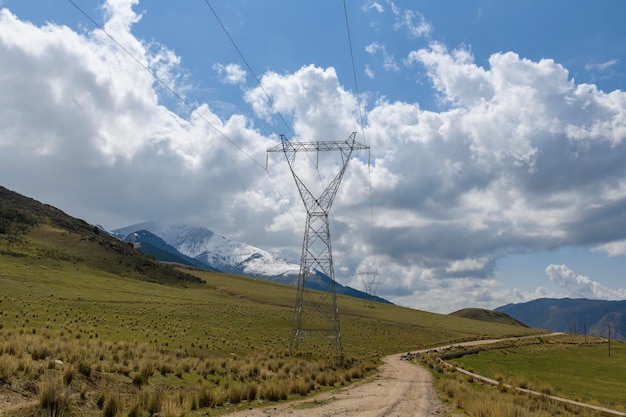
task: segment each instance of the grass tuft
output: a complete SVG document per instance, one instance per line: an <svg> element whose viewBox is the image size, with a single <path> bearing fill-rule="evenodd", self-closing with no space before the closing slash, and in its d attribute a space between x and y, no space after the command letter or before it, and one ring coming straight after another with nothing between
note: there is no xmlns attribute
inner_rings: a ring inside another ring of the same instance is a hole
<svg viewBox="0 0 626 417"><path fill-rule="evenodd" d="M13 375L17 372L18 367L18 363L15 357L5 355L0 355L0 384L8 383Z"/></svg>
<svg viewBox="0 0 626 417"><path fill-rule="evenodd" d="M66 388L61 378L50 375L44 378L40 383L38 387L39 401L39 406L43 415L50 417L62 417L68 414L70 406L70 392Z"/></svg>

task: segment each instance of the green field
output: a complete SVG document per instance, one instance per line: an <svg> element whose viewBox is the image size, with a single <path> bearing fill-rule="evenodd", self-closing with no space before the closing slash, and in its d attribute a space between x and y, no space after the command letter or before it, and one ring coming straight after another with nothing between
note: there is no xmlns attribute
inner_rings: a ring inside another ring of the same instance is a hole
<svg viewBox="0 0 626 417"><path fill-rule="evenodd" d="M616 410L626 411L626 397L624 393L626 377L626 343L612 341L610 358L607 341L597 338L587 340L582 337L563 336L558 338L545 338L542 344L523 344L513 347L493 349L455 359L450 362L473 372L510 384L524 387L581 402L599 405Z"/></svg>

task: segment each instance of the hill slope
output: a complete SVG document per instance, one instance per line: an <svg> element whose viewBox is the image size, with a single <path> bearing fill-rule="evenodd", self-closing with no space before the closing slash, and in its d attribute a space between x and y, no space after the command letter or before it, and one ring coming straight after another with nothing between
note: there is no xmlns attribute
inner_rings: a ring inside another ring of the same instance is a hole
<svg viewBox="0 0 626 417"><path fill-rule="evenodd" d="M475 320L518 326L529 327L525 324L502 312L477 308L465 308L449 314L458 317L462 317Z"/></svg>
<svg viewBox="0 0 626 417"><path fill-rule="evenodd" d="M58 209L4 188L0 186L0 255L35 260L42 258L72 262L78 266L83 266L110 273L128 276L141 280L178 285L182 284L203 283L200 279L162 263L107 234L97 227L88 224L82 220L70 216Z"/></svg>

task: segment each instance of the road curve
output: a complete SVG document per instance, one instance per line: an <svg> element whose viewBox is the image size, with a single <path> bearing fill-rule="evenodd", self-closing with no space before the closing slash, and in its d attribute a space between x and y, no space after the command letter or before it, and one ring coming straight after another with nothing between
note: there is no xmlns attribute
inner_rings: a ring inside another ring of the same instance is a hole
<svg viewBox="0 0 626 417"><path fill-rule="evenodd" d="M229 414L232 417L328 417L332 416L353 417L427 417L433 415L443 407L438 400L433 388L432 375L424 368L400 359L400 354L384 357L384 362L377 375L361 383L356 383L340 390L329 392L299 401L251 409Z"/></svg>
<svg viewBox="0 0 626 417"><path fill-rule="evenodd" d="M442 410L450 411L438 398L433 387L432 375L423 367L401 359L402 353L385 357L377 375L345 388L297 401L250 409L227 415L234 417L327 417L333 416L350 417L426 417L441 414ZM562 333L549 334L501 339L480 340L458 343L453 346L474 346L502 341L551 336L555 336ZM426 351L447 349L452 346L443 346L416 352L421 353Z"/></svg>

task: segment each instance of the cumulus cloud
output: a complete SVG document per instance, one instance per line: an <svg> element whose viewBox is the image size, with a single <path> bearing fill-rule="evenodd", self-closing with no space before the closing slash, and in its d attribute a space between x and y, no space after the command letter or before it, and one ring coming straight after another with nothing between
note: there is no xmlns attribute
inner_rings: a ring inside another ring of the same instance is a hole
<svg viewBox="0 0 626 417"><path fill-rule="evenodd" d="M556 265L552 264L547 267L545 271L551 281L567 290L568 296L573 297L596 299L606 299L613 300L626 298L626 289L611 289L604 286L600 283L592 280L587 276L577 275L565 265Z"/></svg>
<svg viewBox="0 0 626 417"><path fill-rule="evenodd" d="M190 115L182 116L164 106L163 91L158 82L99 31L78 33L66 27L50 24L41 27L22 21L5 9L0 12L0 108L0 174L5 185L67 210L71 213L112 228L146 220L204 225L226 235L298 259L305 214L290 171L279 155L272 155L267 176L265 170L266 149L277 143L278 133L262 133L253 122L263 118L277 131L297 140L341 140L358 130L357 139L371 146L370 161L364 152L354 154L333 207L333 246L339 280L360 288L356 270L381 270L379 294L395 302L435 311L450 307L437 305L439 298L454 293L460 307L474 304L490 307L548 293L542 288L529 292L503 289L494 279L497 262L504 256L567 246L595 248L613 255L625 253L626 232L626 94L619 90L604 93L593 84L577 84L564 66L550 59L532 61L512 52L494 53L483 67L467 48L450 49L439 42L407 53L404 62L417 74L427 74L440 101L440 110L425 110L416 102L380 100L362 103L366 124L361 132L357 97L344 87L334 68L307 65L290 72L266 71L260 78L262 86L247 87L240 66L220 63L215 68L225 81L239 84L254 115L219 116L208 104L197 104ZM142 14L133 12L136 1L108 1L106 26L140 61L165 80L184 89L188 81L176 53L163 46L138 39L131 30ZM297 164L303 179L319 192L337 174L338 161L311 154ZM585 277L578 277L562 269L550 268L551 280L562 285L574 285L581 294L616 294ZM399 28L426 37L420 16L395 9ZM277 110L287 120L289 127L275 125ZM382 53L381 44L371 44L371 53Z"/></svg>
<svg viewBox="0 0 626 417"><path fill-rule="evenodd" d="M257 179L242 173L255 169L255 162L241 152L233 151L232 143L251 153L271 142L254 131L243 117L235 115L226 120L219 119L205 104L197 107L190 118L184 119L160 104L159 89L156 80L98 30L80 34L66 27L49 24L41 28L21 20L4 8L0 13L0 59L3 63L3 75L0 80L0 127L0 170L6 185L16 189L33 190L33 196L61 207L74 207L75 214L115 227L123 221L135 221L147 218L193 218L199 212L214 213L214 220L227 225L235 221L220 207L233 201L235 190L248 188ZM128 30L141 16L133 14L130 7L137 2L108 2L106 6L108 20L105 26L140 61L167 79L177 79L178 58L164 47L155 48L136 39ZM224 188L213 194L206 184L221 184Z"/></svg>
<svg viewBox="0 0 626 417"><path fill-rule="evenodd" d="M306 141L310 141L314 138L335 138L339 132L346 132L342 136L347 137L355 130L358 112L357 102L355 97L340 85L335 69L331 67L324 69L312 65L308 65L291 74L282 75L271 71L266 73L261 80L262 89L257 87L248 91L245 98L259 117L270 118L276 110L283 115L292 117L294 130ZM267 98L266 93L272 98L273 108Z"/></svg>

